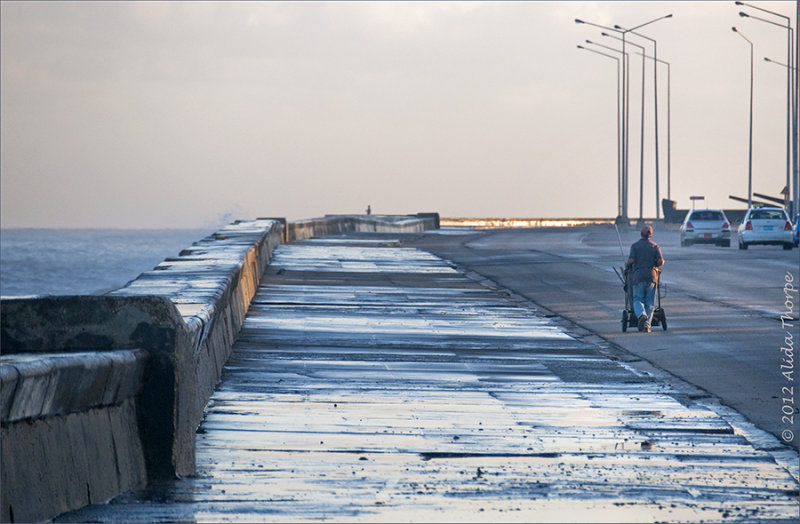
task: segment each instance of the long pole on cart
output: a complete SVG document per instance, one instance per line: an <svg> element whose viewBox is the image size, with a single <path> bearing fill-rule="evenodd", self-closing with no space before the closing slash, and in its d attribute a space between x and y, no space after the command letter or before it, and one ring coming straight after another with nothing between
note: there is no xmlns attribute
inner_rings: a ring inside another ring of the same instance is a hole
<svg viewBox="0 0 800 524"><path fill-rule="evenodd" d="M618 239L619 243L620 252L623 259L625 261L625 257L622 242L620 233L617 224L614 224Z"/></svg>
<svg viewBox="0 0 800 524"><path fill-rule="evenodd" d="M617 224L614 224L618 239L619 243L620 252L623 260L623 269L628 261L626 260L623 247L620 233ZM616 268L613 268L615 272L620 279L624 286L625 281L622 275L618 272Z"/></svg>

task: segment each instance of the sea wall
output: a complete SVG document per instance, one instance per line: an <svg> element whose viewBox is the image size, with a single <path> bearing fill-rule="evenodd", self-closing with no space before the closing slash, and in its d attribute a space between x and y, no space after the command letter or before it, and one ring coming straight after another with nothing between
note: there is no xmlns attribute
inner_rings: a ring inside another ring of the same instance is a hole
<svg viewBox="0 0 800 524"><path fill-rule="evenodd" d="M100 502L153 480L194 474L194 435L209 397L219 378L250 302L273 251L285 234L282 222L274 220L256 220L231 224L135 279L122 288L103 296L62 296L3 300L0 315L2 354L0 361L2 472L0 522L42 521L93 502Z"/></svg>
<svg viewBox="0 0 800 524"><path fill-rule="evenodd" d="M142 486L146 480L144 457L138 432L135 401L146 360L144 351L134 350L79 353L4 356L4 364L0 369L2 376L2 463L0 478L2 485L2 511L0 518L3 522L28 522L42 520L86 504L105 501L121 492Z"/></svg>
<svg viewBox="0 0 800 524"><path fill-rule="evenodd" d="M317 237L355 232L413 233L439 228L439 215L435 213L419 213L415 215L326 215L325 217L296 221L288 223L287 237L288 241L294 241Z"/></svg>
<svg viewBox="0 0 800 524"><path fill-rule="evenodd" d="M117 290L98 296L49 296L3 300L0 309L0 345L0 441L2 448L0 499L0 522L40 522L88 504L107 501L122 492L143 486L152 481L192 475L195 471L195 434L260 281L276 246L282 242L356 231L406 233L438 228L439 219L436 213L422 213L415 216L334 216L288 223L283 219L240 220L201 240Z"/></svg>

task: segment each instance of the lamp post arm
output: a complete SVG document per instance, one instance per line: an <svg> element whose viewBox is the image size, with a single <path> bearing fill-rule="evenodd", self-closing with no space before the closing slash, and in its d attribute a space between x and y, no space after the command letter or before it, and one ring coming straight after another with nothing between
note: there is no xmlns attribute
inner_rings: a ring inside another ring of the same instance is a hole
<svg viewBox="0 0 800 524"><path fill-rule="evenodd" d="M758 10L764 12L783 18L787 20L787 24L790 23L790 17L770 10L765 9L761 7L743 2L739 1L735 1L735 5L743 6Z"/></svg>
<svg viewBox="0 0 800 524"><path fill-rule="evenodd" d="M732 30L740 36L752 46L753 46L753 42L750 40L739 31L736 27L732 27Z"/></svg>
<svg viewBox="0 0 800 524"><path fill-rule="evenodd" d="M764 18L740 12L739 15L745 18L751 18L757 20L786 29L791 29L789 24L784 25Z"/></svg>
<svg viewBox="0 0 800 524"><path fill-rule="evenodd" d="M622 30L626 32L632 32L635 30L664 19L670 18L674 15L670 14L669 15L665 15L654 19L636 26L629 29L625 29L617 25L616 24L615 28Z"/></svg>
<svg viewBox="0 0 800 524"><path fill-rule="evenodd" d="M619 59L621 58L606 53L585 47L581 45L577 45L577 48L583 50L587 51L604 56L608 57L617 61L621 60Z"/></svg>
<svg viewBox="0 0 800 524"><path fill-rule="evenodd" d="M764 61L787 68L787 67L791 69L791 70L795 70L797 68L796 67L774 60L771 59L767 57L764 57Z"/></svg>
<svg viewBox="0 0 800 524"><path fill-rule="evenodd" d="M586 43L589 44L593 45L612 51L623 54L623 55L627 56L628 54L627 52L608 46L593 41L587 40L586 39Z"/></svg>
<svg viewBox="0 0 800 524"><path fill-rule="evenodd" d="M574 20L576 24L584 24L599 28L604 29L610 30L622 33L623 31L616 29L612 27L605 26L598 24L590 22L585 21L581 19L576 19Z"/></svg>

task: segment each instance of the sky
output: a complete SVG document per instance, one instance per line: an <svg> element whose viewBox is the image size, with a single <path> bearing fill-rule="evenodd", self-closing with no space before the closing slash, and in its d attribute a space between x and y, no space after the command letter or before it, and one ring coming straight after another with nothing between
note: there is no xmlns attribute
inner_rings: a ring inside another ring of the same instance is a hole
<svg viewBox="0 0 800 524"><path fill-rule="evenodd" d="M436 211L444 217L612 218L617 215L617 72L614 60L576 48L587 39L613 47L619 44L596 28L574 23L576 17L599 25L633 27L670 13L674 16L638 30L658 42L658 58L671 64L658 69L659 197L670 196L680 208L691 208L689 197L702 194L708 207L743 208L728 195L747 196L750 76L750 46L730 28L735 26L754 43L753 122L753 191L777 196L786 183L786 67L765 62L764 57L787 64L787 30L737 14L769 15L726 2L456 2L101 2L1 1L0 6L0 221L1 227L209 228L240 219L281 216L293 220L343 213L401 214ZM656 214L653 63L645 68L645 144L641 150L641 57L631 54L629 217L639 217L640 165L643 151L643 215L651 218ZM795 18L795 2L751 2L760 7ZM652 43L634 38L652 55Z"/></svg>

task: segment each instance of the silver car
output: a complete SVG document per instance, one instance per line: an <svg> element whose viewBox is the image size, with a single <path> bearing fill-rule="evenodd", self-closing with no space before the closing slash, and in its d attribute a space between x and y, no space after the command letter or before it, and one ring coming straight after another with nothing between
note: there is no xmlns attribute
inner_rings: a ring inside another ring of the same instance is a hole
<svg viewBox="0 0 800 524"><path fill-rule="evenodd" d="M750 208L738 228L739 241L738 241L739 249L746 249L752 244L782 245L785 250L790 250L794 247L792 226L789 217L784 209L775 207L761 207L759 208Z"/></svg>
<svg viewBox="0 0 800 524"><path fill-rule="evenodd" d="M730 247L731 243L731 237L730 224L724 212L719 209L700 209L689 211L680 227L680 231L681 247L687 247L696 243L710 243L725 247Z"/></svg>

